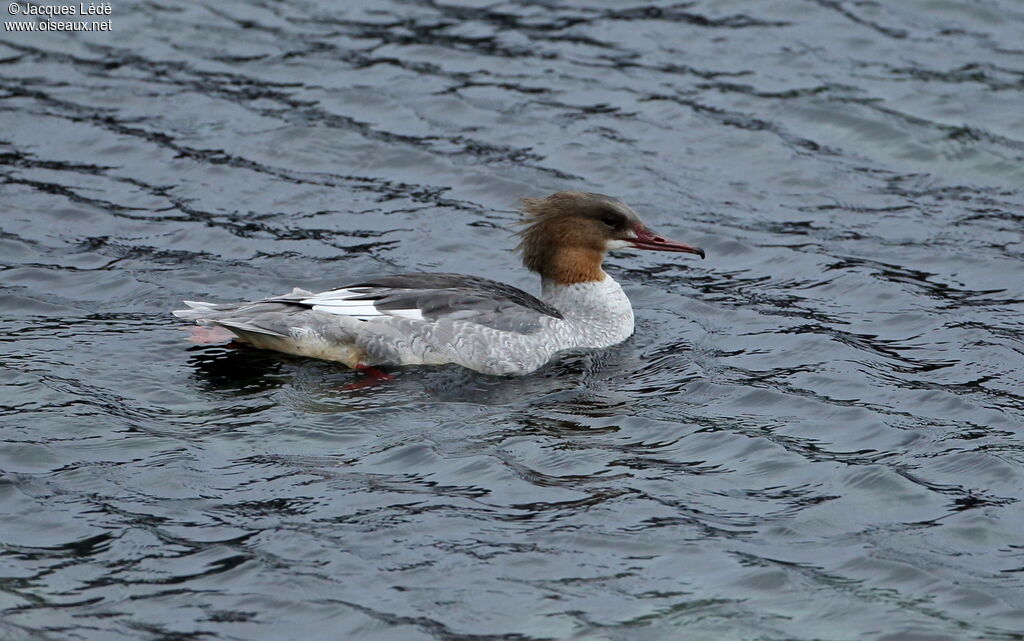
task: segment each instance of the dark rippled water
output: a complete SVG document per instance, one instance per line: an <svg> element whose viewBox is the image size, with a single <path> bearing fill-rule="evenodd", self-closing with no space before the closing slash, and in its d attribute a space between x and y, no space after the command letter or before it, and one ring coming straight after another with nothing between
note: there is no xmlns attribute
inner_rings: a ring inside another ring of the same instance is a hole
<svg viewBox="0 0 1024 641"><path fill-rule="evenodd" d="M0 639L7 640L664 640L892 640L1024 639L1024 268L1024 7L1012 0L815 1L651 3L530 1L501 3L236 1L206 3L115 0L111 33L0 33L0 378ZM333 364L189 343L170 311L184 298L231 300L332 284L373 273L420 270L471 272L536 289L511 252L516 198L564 188L598 191L623 197L663 233L707 248L706 262L670 254L616 255L609 263L637 308L637 334L614 350L570 357L522 380L487 378L453 368L404 369L392 383L352 390L359 377Z"/></svg>

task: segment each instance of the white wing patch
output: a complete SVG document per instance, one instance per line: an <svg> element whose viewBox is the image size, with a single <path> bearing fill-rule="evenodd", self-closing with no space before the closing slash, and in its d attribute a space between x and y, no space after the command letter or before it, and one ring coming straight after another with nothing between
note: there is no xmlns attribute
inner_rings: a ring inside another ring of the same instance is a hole
<svg viewBox="0 0 1024 641"><path fill-rule="evenodd" d="M424 317L419 309L399 309L395 310L386 310L383 314L417 320L424 320Z"/></svg>
<svg viewBox="0 0 1024 641"><path fill-rule="evenodd" d="M301 304L310 305L314 311L324 312L366 320L377 317L393 316L418 320L423 320L423 315L419 309L402 309L382 310L377 308L372 300L352 300L365 294L367 290L363 288L354 288L352 289L339 289L320 293L300 301Z"/></svg>

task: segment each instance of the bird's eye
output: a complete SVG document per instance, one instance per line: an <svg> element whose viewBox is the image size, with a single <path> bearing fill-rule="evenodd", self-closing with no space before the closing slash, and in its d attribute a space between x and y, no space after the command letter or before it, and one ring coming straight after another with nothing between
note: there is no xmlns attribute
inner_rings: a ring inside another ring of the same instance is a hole
<svg viewBox="0 0 1024 641"><path fill-rule="evenodd" d="M611 216L605 216L600 219L602 223L606 225L611 228L615 228L618 227L620 221L617 217Z"/></svg>

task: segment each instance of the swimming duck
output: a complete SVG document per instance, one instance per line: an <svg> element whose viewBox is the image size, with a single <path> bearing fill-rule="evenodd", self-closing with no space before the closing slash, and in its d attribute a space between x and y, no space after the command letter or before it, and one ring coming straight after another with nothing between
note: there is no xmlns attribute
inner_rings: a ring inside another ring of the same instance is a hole
<svg viewBox="0 0 1024 641"><path fill-rule="evenodd" d="M480 277L447 273L406 273L359 280L319 294L297 288L287 294L249 302L233 303L185 302L188 308L172 312L180 318L227 329L241 341L254 347L344 363L350 367L364 369L382 365L432 365L452 363L490 375L523 375L533 372L566 350L609 347L625 340L634 332L634 312L621 286L601 268L608 250L629 249L690 253L705 257L702 249L655 235L629 206L615 198L595 193L561 191L544 198L522 198L525 220L518 247L525 267L541 276L542 292L539 298L510 285Z"/></svg>

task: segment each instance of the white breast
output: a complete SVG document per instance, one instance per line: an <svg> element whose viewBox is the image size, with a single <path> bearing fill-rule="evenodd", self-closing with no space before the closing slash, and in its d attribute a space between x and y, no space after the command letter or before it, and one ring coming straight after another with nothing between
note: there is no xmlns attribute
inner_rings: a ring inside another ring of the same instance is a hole
<svg viewBox="0 0 1024 641"><path fill-rule="evenodd" d="M619 284L608 275L601 281L564 285L559 285L549 282L544 282L542 299L562 312L565 318L562 333L567 331L568 335L561 337L572 347L605 347L619 343L629 337L634 332L634 315L630 302Z"/></svg>

